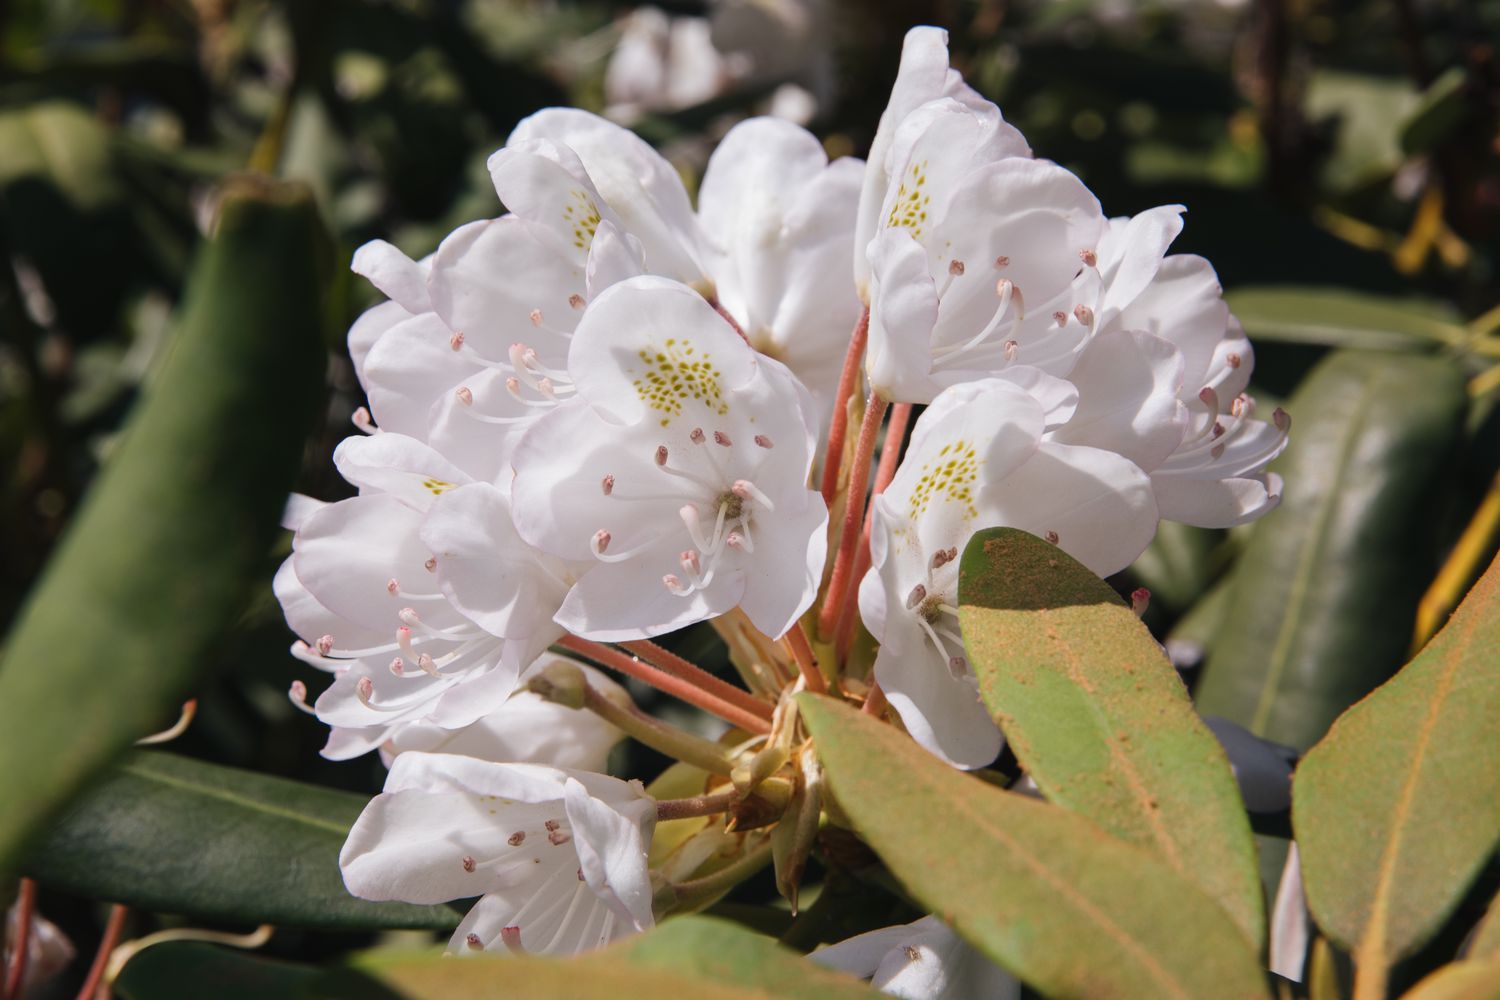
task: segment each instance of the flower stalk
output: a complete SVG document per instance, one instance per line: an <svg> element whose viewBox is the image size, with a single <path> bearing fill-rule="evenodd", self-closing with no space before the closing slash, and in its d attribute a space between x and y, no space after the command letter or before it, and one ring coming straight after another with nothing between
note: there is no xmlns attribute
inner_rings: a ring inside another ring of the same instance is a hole
<svg viewBox="0 0 1500 1000"><path fill-rule="evenodd" d="M623 647L651 665L697 685L706 692L762 718L769 722L772 718L773 706L750 693L735 687L685 659L649 640L633 640L620 643Z"/></svg>
<svg viewBox="0 0 1500 1000"><path fill-rule="evenodd" d="M728 776L733 768L728 756L720 745L661 723L632 704L623 707L606 697L591 686L585 686L583 707L599 716L639 742L675 759L713 773Z"/></svg>
<svg viewBox="0 0 1500 1000"><path fill-rule="evenodd" d="M700 878L670 884L674 909L693 909L707 903L760 871L772 861L772 839L768 835L758 844L728 866Z"/></svg>
<svg viewBox="0 0 1500 1000"><path fill-rule="evenodd" d="M853 393L858 376L868 337L870 312L866 306L852 332L837 388L825 457L821 489L824 501L831 509L837 491L848 424L848 402Z"/></svg>
<svg viewBox="0 0 1500 1000"><path fill-rule="evenodd" d="M868 401L851 463L842 531L832 574L819 617L818 628L820 637L833 638L844 603L855 588L854 564L864 518L864 506L861 502L869 481L869 464L875 448L876 436L888 406L888 400L873 391Z"/></svg>

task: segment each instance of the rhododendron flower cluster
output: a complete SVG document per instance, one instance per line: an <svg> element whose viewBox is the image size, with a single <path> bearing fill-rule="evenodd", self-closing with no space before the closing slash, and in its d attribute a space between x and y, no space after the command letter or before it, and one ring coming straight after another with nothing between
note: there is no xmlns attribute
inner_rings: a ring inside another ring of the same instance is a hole
<svg viewBox="0 0 1500 1000"><path fill-rule="evenodd" d="M776 857L779 885L793 893L818 825L820 767L789 695L808 688L859 702L956 768L988 766L1004 741L980 699L957 616L958 556L977 529L1004 524L1044 537L1102 576L1125 569L1151 541L1162 519L1220 528L1251 521L1276 505L1281 485L1265 468L1286 443L1287 418L1260 419L1246 391L1254 357L1207 260L1168 252L1183 223L1181 205L1112 219L1078 176L1045 159L950 67L942 31L914 29L867 162L827 159L818 140L785 120L751 119L729 131L708 163L695 204L674 168L631 132L580 110L550 109L524 120L488 164L506 215L461 226L420 262L379 241L361 248L353 267L389 298L355 323L348 344L368 402L334 460L358 495L328 505L301 498L287 508L296 541L275 585L303 660L333 677L310 704L300 683L293 697L330 727L327 757L382 753L390 780L354 827L340 863L356 895L425 903L479 897L450 948L576 953L710 900ZM983 962L942 970L957 941L933 920L822 956L885 982L1007 979ZM602 773L610 746L628 736L697 768L695 794L671 799ZM730 731L712 741L644 713L604 671L638 679L724 720ZM744 686L707 674L652 639L704 621L722 634ZM657 820L689 820L691 832L653 848ZM877 643L873 662L855 651L860 627Z"/></svg>

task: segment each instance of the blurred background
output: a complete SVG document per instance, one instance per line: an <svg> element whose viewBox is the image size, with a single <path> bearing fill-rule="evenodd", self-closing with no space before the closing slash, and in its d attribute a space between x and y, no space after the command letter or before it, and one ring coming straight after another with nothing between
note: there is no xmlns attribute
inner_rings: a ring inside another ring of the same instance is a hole
<svg viewBox="0 0 1500 1000"><path fill-rule="evenodd" d="M329 460L361 399L342 342L350 321L377 296L345 268L354 247L380 236L421 257L457 224L501 213L483 164L520 118L544 105L571 104L609 115L656 143L693 188L716 139L746 115L776 113L814 130L832 155L864 155L895 75L903 32L921 22L948 28L955 63L1043 155L1077 171L1114 216L1173 202L1188 206L1187 228L1173 249L1208 256L1257 346L1256 391L1264 412L1289 398L1330 349L1352 347L1442 359L1464 379L1458 424L1417 447L1424 460L1411 468L1349 468L1340 474L1406 484L1410 498L1378 528L1371 558L1401 594L1367 613L1396 621L1388 659L1364 688L1401 662L1421 596L1482 503L1500 460L1500 428L1495 419L1500 231L1500 4L1483 0L677 0L656 5L549 0L0 0L0 625L9 625L172 337L174 311L224 177L247 170L303 181L313 189L334 244L325 326L329 360L326 421L306 450L300 489L323 500L348 495ZM374 759L336 765L317 757L325 730L286 703L287 684L311 673L293 659L269 579L285 548L268 554L257 597L201 676L198 719L174 751L366 792L377 788L383 771ZM1120 586L1146 583L1156 594L1149 619L1192 680L1221 624L1182 621L1226 577L1247 535L1169 529ZM100 919L94 903L46 897L45 910L89 949ZM333 935L278 935L278 951L315 959L354 944ZM1293 411L1295 440L1339 433L1404 400L1376 397L1374 411L1321 427ZM712 663L717 643L707 630L677 637L679 651ZM661 763L643 755L620 766L647 775ZM1493 529L1480 526L1479 551L1493 551ZM1295 746L1311 740L1265 732Z"/></svg>

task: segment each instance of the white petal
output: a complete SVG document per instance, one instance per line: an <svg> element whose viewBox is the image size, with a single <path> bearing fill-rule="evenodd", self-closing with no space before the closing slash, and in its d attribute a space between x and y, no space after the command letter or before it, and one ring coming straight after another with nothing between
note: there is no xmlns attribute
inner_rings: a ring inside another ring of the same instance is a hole
<svg viewBox="0 0 1500 1000"><path fill-rule="evenodd" d="M592 796L578 780L569 779L565 792L565 803L584 877L589 886L637 929L643 930L653 925L652 892L647 867L647 850L656 822L655 803L642 792L638 799L610 804Z"/></svg>
<svg viewBox="0 0 1500 1000"><path fill-rule="evenodd" d="M601 222L590 247L586 270L587 295L591 299L609 287L627 279L646 273L643 248L639 240L608 222Z"/></svg>
<svg viewBox="0 0 1500 1000"><path fill-rule="evenodd" d="M1152 333L1171 342L1182 352L1184 360L1184 393L1191 399L1208 383L1210 366L1216 347L1226 334L1229 314L1216 273L1205 259L1191 255L1173 255L1164 258L1152 282L1121 312L1118 323L1122 328ZM1252 361L1247 355L1241 362Z"/></svg>
<svg viewBox="0 0 1500 1000"><path fill-rule="evenodd" d="M772 527L757 533L755 559L746 563L744 591L739 606L759 631L775 639L784 635L809 607L816 596L826 555L828 511L818 491L807 491L803 505L796 509L779 508L774 513ZM800 578L793 568L802 568Z"/></svg>
<svg viewBox="0 0 1500 1000"><path fill-rule="evenodd" d="M371 436L359 435L347 438L334 450L334 464L345 479L364 493L388 494L417 510L426 510L444 492L469 481L469 477L435 450L418 440L396 433L387 432Z"/></svg>
<svg viewBox="0 0 1500 1000"><path fill-rule="evenodd" d="M569 590L555 621L580 636L602 642L627 641L660 635L730 611L742 602L745 590L745 574L737 557L732 564L727 556L708 586L681 597L671 592L664 583L665 575L684 575L677 557L689 543L685 530L681 537L669 536L631 559L616 563L601 563L590 570Z"/></svg>
<svg viewBox="0 0 1500 1000"><path fill-rule="evenodd" d="M395 325L411 318L413 314L408 312L396 301L386 301L373 306L362 313L351 326L347 336L347 346L357 376L363 386L365 360L371 348L384 333Z"/></svg>
<svg viewBox="0 0 1500 1000"><path fill-rule="evenodd" d="M451 349L450 342L452 332L436 314L428 312L399 323L386 332L371 348L365 360L363 379L373 416L382 429L426 440L430 411L435 400L450 393L477 370L476 365Z"/></svg>
<svg viewBox="0 0 1500 1000"><path fill-rule="evenodd" d="M928 274L927 251L904 229L886 229L870 245L870 319L865 367L872 389L893 402L929 403L941 388L931 377L932 333L940 312L937 289Z"/></svg>
<svg viewBox="0 0 1500 1000"><path fill-rule="evenodd" d="M979 501L981 522L1020 528L1041 536L1057 532L1060 547L1099 576L1106 576L1126 567L1144 550L1156 533L1158 514L1149 478L1131 462L1115 454L1096 449L1043 442L1035 454L1000 483L984 488Z"/></svg>
<svg viewBox="0 0 1500 1000"><path fill-rule="evenodd" d="M1252 521L1273 509L1279 503L1282 489L1279 475L1268 474L1258 477L1218 479L1191 479L1174 476L1153 476L1152 483L1161 518L1201 527L1224 528Z"/></svg>
<svg viewBox="0 0 1500 1000"><path fill-rule="evenodd" d="M1183 356L1171 343L1157 336L1136 331L1110 330L1093 339L1070 376L1079 393L1078 407L1069 423L1052 434L1058 443L1090 446L1118 453L1147 471L1162 465L1182 441L1187 424L1187 411L1178 398L1183 378Z"/></svg>
<svg viewBox="0 0 1500 1000"><path fill-rule="evenodd" d="M528 637L548 626L567 589L549 570L548 558L524 543L514 529L509 501L501 491L487 484L472 484L444 492L432 505L420 528L420 538L437 559L435 571L439 587L456 609L493 635L515 638Z"/></svg>
<svg viewBox="0 0 1500 1000"><path fill-rule="evenodd" d="M426 288L427 264L413 261L391 244L383 240L373 240L360 247L353 256L351 270L367 279L392 300L397 302L407 311L413 314L429 311L431 307Z"/></svg>
<svg viewBox="0 0 1500 1000"><path fill-rule="evenodd" d="M1129 219L1123 227L1111 227L1110 239L1101 246L1100 265L1105 274L1106 288L1098 317L1101 327L1107 326L1146 289L1157 273L1167 249L1182 229L1183 205L1170 205L1150 209Z"/></svg>
<svg viewBox="0 0 1500 1000"><path fill-rule="evenodd" d="M924 643L916 625L902 624L900 641L893 634L893 627L903 616L887 621L884 641L875 661L874 674L913 739L925 749L954 767L969 769L986 766L998 756L1004 739L982 702L972 672L955 678L949 666L928 641Z"/></svg>

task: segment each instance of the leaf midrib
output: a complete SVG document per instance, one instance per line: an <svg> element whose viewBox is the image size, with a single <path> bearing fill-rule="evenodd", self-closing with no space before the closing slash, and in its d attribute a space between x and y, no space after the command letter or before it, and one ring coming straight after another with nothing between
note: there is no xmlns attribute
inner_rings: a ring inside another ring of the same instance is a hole
<svg viewBox="0 0 1500 1000"><path fill-rule="evenodd" d="M346 837L350 829L340 824L246 797L192 781L168 775L139 764L126 764L120 770L136 777L265 814L282 818L316 829Z"/></svg>

